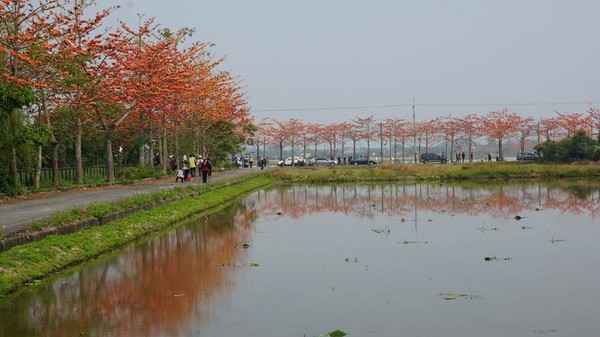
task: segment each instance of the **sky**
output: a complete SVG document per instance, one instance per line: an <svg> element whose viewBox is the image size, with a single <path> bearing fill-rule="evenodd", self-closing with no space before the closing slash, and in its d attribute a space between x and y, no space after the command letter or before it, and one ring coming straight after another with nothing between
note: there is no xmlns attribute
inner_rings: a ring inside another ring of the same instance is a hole
<svg viewBox="0 0 600 337"><path fill-rule="evenodd" d="M122 5L112 16L137 26L138 13L155 18L161 27L174 29L185 27L196 28L195 40L216 44L210 50L214 55L227 57L222 69L241 79L252 114L257 122L267 117L281 121L297 118L305 122L325 124L350 121L354 118L372 116L377 120L388 118L412 119L414 100L416 121L450 115L457 117L472 113L483 115L493 110L507 108L525 117L544 118L557 116L555 111L571 113L586 111L589 103L600 106L600 46L598 42L600 1L594 0L361 0L309 0L297 1L275 0L99 0L99 8Z"/></svg>

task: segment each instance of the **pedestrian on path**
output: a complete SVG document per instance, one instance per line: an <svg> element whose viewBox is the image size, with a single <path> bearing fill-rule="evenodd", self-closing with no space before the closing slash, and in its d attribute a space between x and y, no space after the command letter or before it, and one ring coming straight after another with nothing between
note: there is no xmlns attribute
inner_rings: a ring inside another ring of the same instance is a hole
<svg viewBox="0 0 600 337"><path fill-rule="evenodd" d="M203 161L200 168L202 176L202 181L203 183L207 183L207 180L210 168L210 163L209 158L207 158L203 160Z"/></svg>

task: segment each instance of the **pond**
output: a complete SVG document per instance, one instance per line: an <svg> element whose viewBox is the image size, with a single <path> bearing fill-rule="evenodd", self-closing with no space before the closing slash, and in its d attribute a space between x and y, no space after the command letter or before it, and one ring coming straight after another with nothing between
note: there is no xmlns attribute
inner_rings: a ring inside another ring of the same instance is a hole
<svg viewBox="0 0 600 337"><path fill-rule="evenodd" d="M321 336L338 329L352 336L600 336L598 317L600 273L598 266L600 231L600 185L574 182L482 185L423 184L391 185L282 186L255 192L223 211L206 218L196 219L123 251L33 285L19 293L0 300L0 336Z"/></svg>

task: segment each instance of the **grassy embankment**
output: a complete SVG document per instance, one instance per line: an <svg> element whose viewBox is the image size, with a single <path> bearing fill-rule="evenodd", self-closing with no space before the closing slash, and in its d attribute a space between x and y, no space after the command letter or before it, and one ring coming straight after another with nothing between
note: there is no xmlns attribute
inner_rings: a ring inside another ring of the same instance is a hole
<svg viewBox="0 0 600 337"><path fill-rule="evenodd" d="M275 181L308 183L390 181L497 181L527 179L550 180L569 178L600 179L600 164L574 165L551 165L508 163L474 163L470 164L427 165L384 165L377 167L349 167L285 169L268 170L262 175L239 178L239 184L219 183L197 187L177 188L148 195L138 195L110 204L100 204L85 208L57 214L48 221L31 226L33 231L94 217L101 217L121 210L168 200L176 200L166 204L160 204L152 209L141 211L98 227L90 227L69 235L53 235L37 242L16 247L0 254L0 296L8 293L31 281L39 279L69 266L89 260L123 246L138 239L172 226L193 214L213 213L245 193Z"/></svg>
<svg viewBox="0 0 600 337"><path fill-rule="evenodd" d="M600 164L596 163L572 165L560 164L541 164L512 162L504 163L489 162L480 163L475 163L434 165L383 165L376 167L362 167L342 166L323 168L286 169L269 171L268 175L277 181L294 182L331 182L382 181L498 181L525 179L530 180L548 180L578 178L593 179L600 179Z"/></svg>
<svg viewBox="0 0 600 337"><path fill-rule="evenodd" d="M242 178L240 183L229 185L225 184L218 188L213 188L205 193L192 197L184 197L179 200L158 206L152 209L139 211L122 219L112 221L102 226L89 227L68 235L53 235L36 242L15 247L0 254L0 296L7 294L32 281L37 280L73 265L86 261L124 246L140 238L172 226L193 214L204 215L215 212L224 207L243 194L270 183L270 179L262 175ZM121 208L123 204L110 206L106 204L106 208ZM75 213L87 213L87 211L79 211ZM62 219L71 217L65 215Z"/></svg>

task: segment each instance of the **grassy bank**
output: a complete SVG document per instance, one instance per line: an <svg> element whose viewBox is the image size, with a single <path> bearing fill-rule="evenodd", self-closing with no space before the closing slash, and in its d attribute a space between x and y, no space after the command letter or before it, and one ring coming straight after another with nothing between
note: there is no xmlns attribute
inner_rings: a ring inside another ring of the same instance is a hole
<svg viewBox="0 0 600 337"><path fill-rule="evenodd" d="M238 184L217 188L194 197L188 197L147 210L140 211L122 219L113 221L102 226L86 228L69 235L52 235L40 241L15 247L0 254L0 295L4 295L27 283L44 277L72 265L86 261L123 246L142 237L171 226L187 218L192 214L214 213L218 207L228 204L243 194L270 183L271 179L261 175L247 177Z"/></svg>
<svg viewBox="0 0 600 337"><path fill-rule="evenodd" d="M545 180L573 178L600 179L600 164L595 163L571 165L561 164L543 164L511 162L503 163L482 163L475 163L456 164L398 165L387 165L363 167L343 166L324 168L281 169L269 171L268 175L277 181L294 182L337 182L382 181L475 181L534 179Z"/></svg>

